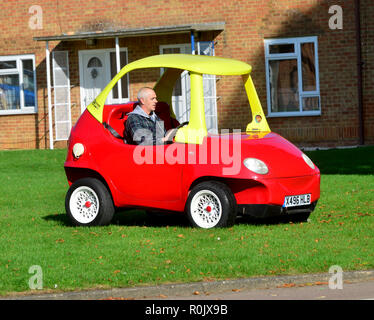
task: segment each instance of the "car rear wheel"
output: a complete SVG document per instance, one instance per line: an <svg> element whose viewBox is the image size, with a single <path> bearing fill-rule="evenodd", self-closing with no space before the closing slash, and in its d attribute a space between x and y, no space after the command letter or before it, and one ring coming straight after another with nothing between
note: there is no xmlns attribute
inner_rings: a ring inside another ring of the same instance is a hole
<svg viewBox="0 0 374 320"><path fill-rule="evenodd" d="M236 209L236 201L229 187L221 182L211 181L203 182L195 186L191 191L188 197L186 207L186 213L192 226L202 228L227 227L232 226L235 222L237 210Z"/></svg>
<svg viewBox="0 0 374 320"><path fill-rule="evenodd" d="M99 180L92 178L84 178L78 180L72 184L67 193L65 201L65 206L67 214L73 224L79 226L97 226L109 224L112 219L115 210L111 196L106 186Z"/></svg>

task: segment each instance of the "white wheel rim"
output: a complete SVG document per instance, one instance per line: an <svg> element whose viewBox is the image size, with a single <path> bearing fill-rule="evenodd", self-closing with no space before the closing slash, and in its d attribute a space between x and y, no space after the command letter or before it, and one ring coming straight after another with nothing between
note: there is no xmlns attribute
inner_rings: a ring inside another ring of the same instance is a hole
<svg viewBox="0 0 374 320"><path fill-rule="evenodd" d="M86 224L91 222L97 217L99 210L99 200L94 190L89 187L85 186L81 186L74 190L70 198L69 204L70 206L70 211L75 220L82 224Z"/></svg>
<svg viewBox="0 0 374 320"><path fill-rule="evenodd" d="M191 201L191 215L193 220L199 227L204 228L212 228L216 226L220 220L222 215L222 207L221 202L215 193L211 191L207 190L201 190L195 194Z"/></svg>

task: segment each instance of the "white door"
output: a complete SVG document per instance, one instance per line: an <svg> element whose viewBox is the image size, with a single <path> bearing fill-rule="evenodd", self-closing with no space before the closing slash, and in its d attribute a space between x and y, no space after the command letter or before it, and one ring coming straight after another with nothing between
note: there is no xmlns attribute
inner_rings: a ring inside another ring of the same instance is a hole
<svg viewBox="0 0 374 320"><path fill-rule="evenodd" d="M85 50L79 51L79 68L80 76L81 98L81 113L91 103L117 73L117 68L116 49L99 49L97 50ZM105 104L114 104L127 103L129 100L129 76L127 73L121 80L121 91L118 90L118 85L116 84L107 97ZM119 56L120 60L120 69L124 67L127 63L127 48L120 48Z"/></svg>
<svg viewBox="0 0 374 320"><path fill-rule="evenodd" d="M93 52L80 52L80 61L81 93L81 111L83 112L85 109L96 97L104 88L108 82L106 62L106 56L105 52L91 51Z"/></svg>
<svg viewBox="0 0 374 320"><path fill-rule="evenodd" d="M190 79L188 71L184 71L175 85L172 99L173 109L177 119L181 123L189 120L190 113ZM211 133L217 133L217 119L216 96L216 80L214 75L203 75L204 95L204 100L207 130ZM181 44L179 45L168 45L160 46L160 50L161 54L179 53L190 54L191 52L191 44ZM197 53L204 55L214 55L213 47L210 42L199 42L197 45Z"/></svg>

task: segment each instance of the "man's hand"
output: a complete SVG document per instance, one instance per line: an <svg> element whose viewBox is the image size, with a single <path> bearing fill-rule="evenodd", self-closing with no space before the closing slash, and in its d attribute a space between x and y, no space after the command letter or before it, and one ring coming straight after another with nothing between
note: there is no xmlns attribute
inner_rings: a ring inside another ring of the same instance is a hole
<svg viewBox="0 0 374 320"><path fill-rule="evenodd" d="M162 138L162 141L165 142L169 142L170 140L170 143L173 139L177 131L177 129L170 129L166 134L164 138Z"/></svg>

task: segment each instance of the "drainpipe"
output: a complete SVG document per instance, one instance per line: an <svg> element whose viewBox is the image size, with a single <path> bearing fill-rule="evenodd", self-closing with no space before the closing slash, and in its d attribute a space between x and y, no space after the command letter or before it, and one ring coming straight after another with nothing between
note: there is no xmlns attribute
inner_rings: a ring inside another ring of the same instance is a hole
<svg viewBox="0 0 374 320"><path fill-rule="evenodd" d="M360 9L360 0L355 0L355 11L356 33L356 37L357 59L357 68L358 82L357 86L358 94L358 109L359 131L359 144L364 146L364 131L363 110L363 96L362 73L362 69L363 61L362 63L361 44L361 24L360 20L361 16Z"/></svg>
<svg viewBox="0 0 374 320"><path fill-rule="evenodd" d="M50 65L50 58L49 43L50 42L46 41L46 72L47 84L48 104L48 109L49 129L49 135L50 149L53 150L54 148L53 131L52 112L51 91L51 86Z"/></svg>
<svg viewBox="0 0 374 320"><path fill-rule="evenodd" d="M196 52L195 49L195 37L193 29L190 34L191 40L191 52L194 56Z"/></svg>

